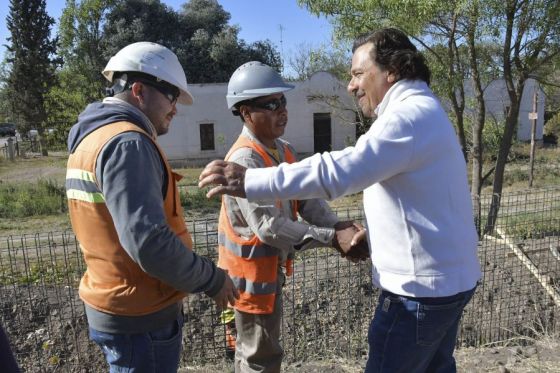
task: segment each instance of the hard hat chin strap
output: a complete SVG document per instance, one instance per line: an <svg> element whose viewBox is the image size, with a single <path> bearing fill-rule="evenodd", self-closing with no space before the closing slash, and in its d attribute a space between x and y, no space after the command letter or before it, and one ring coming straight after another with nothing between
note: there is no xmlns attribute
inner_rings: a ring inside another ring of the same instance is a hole
<svg viewBox="0 0 560 373"><path fill-rule="evenodd" d="M109 87L105 89L105 93L107 97L113 97L113 96L122 92L128 89L129 89L128 82L128 74L124 73L114 80L113 85L112 87Z"/></svg>

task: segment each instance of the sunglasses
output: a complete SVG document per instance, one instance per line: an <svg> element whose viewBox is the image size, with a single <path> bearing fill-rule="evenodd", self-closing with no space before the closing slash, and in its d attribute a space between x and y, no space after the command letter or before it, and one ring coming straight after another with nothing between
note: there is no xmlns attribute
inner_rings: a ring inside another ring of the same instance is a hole
<svg viewBox="0 0 560 373"><path fill-rule="evenodd" d="M287 106L287 102L285 96L281 96L280 98L277 98L266 101L258 102L260 101L252 101L250 102L250 106L271 111L276 111Z"/></svg>
<svg viewBox="0 0 560 373"><path fill-rule="evenodd" d="M168 86L160 85L150 81L144 80L137 80L139 79L135 80L138 81L151 87L155 89L161 93L169 100L172 105L175 104L180 94L180 90L177 88L172 86Z"/></svg>

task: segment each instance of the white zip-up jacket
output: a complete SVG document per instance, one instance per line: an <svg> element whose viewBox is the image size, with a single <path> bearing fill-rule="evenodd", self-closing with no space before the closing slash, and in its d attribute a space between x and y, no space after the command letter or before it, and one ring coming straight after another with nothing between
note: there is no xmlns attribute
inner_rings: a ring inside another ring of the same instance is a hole
<svg viewBox="0 0 560 373"><path fill-rule="evenodd" d="M472 289L480 277L480 267L476 252L478 238L475 230L465 162L452 125L438 100L423 81L404 80L396 83L389 90L376 110L378 117L368 132L359 138L355 146L343 150L315 155L302 161L273 168L246 170L245 189L249 200L322 198L331 199L362 191L371 253L373 283L379 287L397 294L416 297L441 297Z"/></svg>

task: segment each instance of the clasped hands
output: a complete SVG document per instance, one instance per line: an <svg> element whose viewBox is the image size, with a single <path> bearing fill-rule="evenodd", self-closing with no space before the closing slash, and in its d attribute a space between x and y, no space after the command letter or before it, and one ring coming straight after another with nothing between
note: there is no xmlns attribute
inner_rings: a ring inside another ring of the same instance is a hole
<svg viewBox="0 0 560 373"><path fill-rule="evenodd" d="M207 197L210 198L215 195L227 194L239 197L246 198L244 187L244 183L246 168L233 162L228 162L219 160L215 160L207 165L199 177L199 187L202 188L212 185L216 185L207 193ZM332 241L332 245L340 254L353 262L357 262L361 260L366 260L369 256L369 250L366 238L366 231L360 224L349 221L342 221L335 224L335 236Z"/></svg>
<svg viewBox="0 0 560 373"><path fill-rule="evenodd" d="M334 226L335 230L335 236L332 241L332 245L342 256L355 263L361 260L365 260L370 257L366 236L366 230L358 223L351 221L341 221Z"/></svg>

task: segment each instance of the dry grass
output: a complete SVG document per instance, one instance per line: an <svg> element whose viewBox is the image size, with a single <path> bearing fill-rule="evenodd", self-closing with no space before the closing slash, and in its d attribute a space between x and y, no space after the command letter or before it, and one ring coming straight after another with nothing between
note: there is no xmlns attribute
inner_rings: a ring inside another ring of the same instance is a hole
<svg viewBox="0 0 560 373"><path fill-rule="evenodd" d="M63 152L51 152L49 157L35 157L24 159L17 159L14 163L0 158L0 183L36 183L39 179L54 180L58 185L64 185L67 154ZM70 227L67 214L21 219L17 221L0 217L0 236L29 232L46 231L66 229ZM560 185L560 147L537 148L536 159L535 186ZM512 156L513 162L508 164L506 170L504 191L522 190L527 188L528 172L528 160L530 148L530 144L515 144L512 149ZM180 186L186 186L189 191L197 191L198 177L203 168L181 168L175 170L184 177L179 183ZM360 206L362 202L362 192L354 195L328 202L333 208L353 206ZM491 191L491 185L486 185L484 192ZM190 214L196 215L198 211L190 211ZM486 165L484 170L488 169L493 165Z"/></svg>

